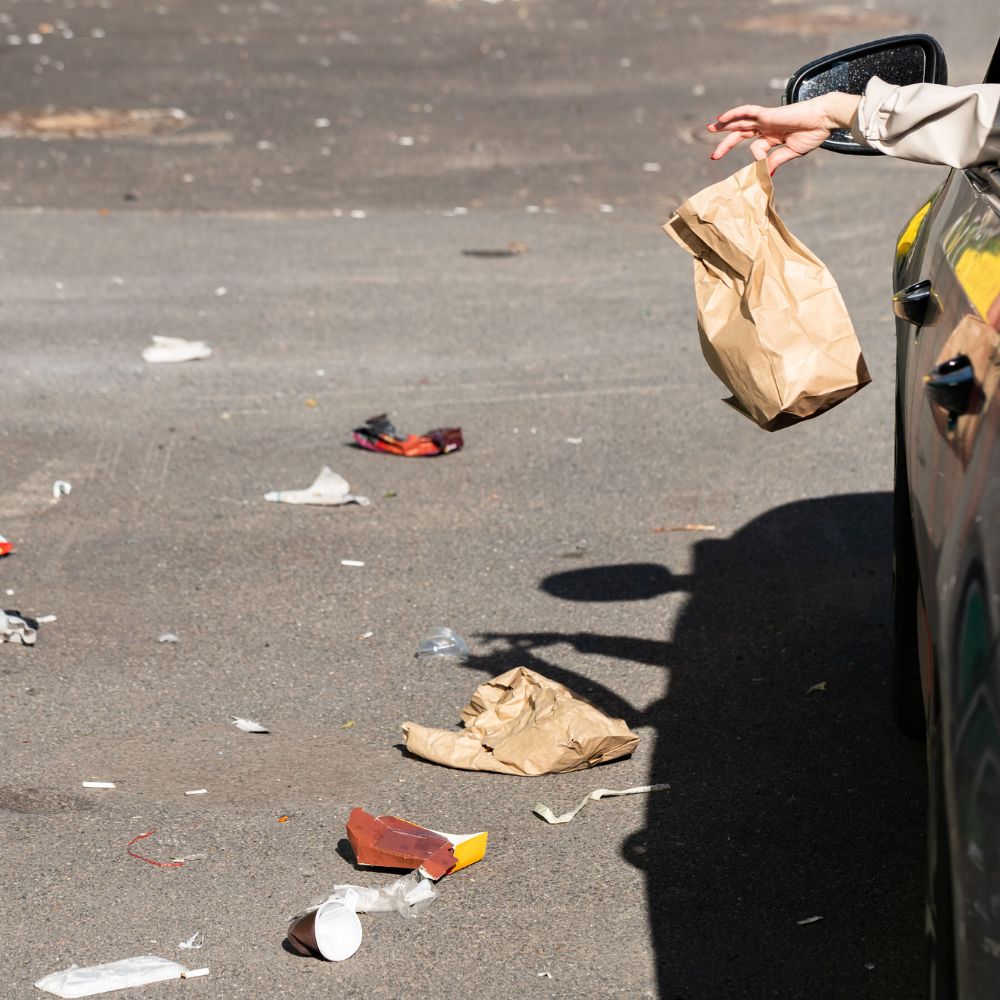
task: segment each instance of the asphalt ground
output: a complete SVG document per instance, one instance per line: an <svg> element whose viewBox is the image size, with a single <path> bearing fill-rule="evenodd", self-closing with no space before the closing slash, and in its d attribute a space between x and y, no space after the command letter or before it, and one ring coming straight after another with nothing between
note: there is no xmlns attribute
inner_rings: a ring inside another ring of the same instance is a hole
<svg viewBox="0 0 1000 1000"><path fill-rule="evenodd" d="M872 386L821 419L768 436L727 408L697 346L689 263L658 229L670 206L744 161L712 165L693 127L737 100L771 95L770 81L822 52L893 30L860 6L838 31L813 7L464 1L453 6L420 3L212 5L12 4L0 29L23 40L0 51L4 107L181 107L189 126L146 138L0 139L0 330L3 364L0 530L18 546L0 565L5 609L57 615L32 648L0 645L3 753L0 996L32 996L31 981L52 970L152 952L212 970L208 979L143 988L141 996L590 997L912 998L922 995L923 750L894 733L887 711L893 338L887 303L893 235L943 173L874 159L816 156L777 175L779 207L792 230L827 261L840 283L875 377ZM634 757L591 771L529 779L453 771L410 758L399 748L404 720L450 728L477 684L516 665L530 665L626 719L642 737ZM282 946L287 919L343 881L376 886L390 876L356 869L344 843L346 814L356 805L454 831L490 830L486 860L441 882L441 899L419 919L365 916L362 950L340 966L292 956ZM406 460L351 448L350 428L386 409L406 431L460 424L466 449L438 460ZM973 16L889 10L941 39L956 70L975 80L992 46ZM328 510L265 504L264 491L306 486L327 463L374 503ZM591 789L669 781L670 792L596 802L567 826L547 827L530 812L539 800L562 812ZM209 340L212 358L180 366L148 366L139 355L153 333ZM469 662L414 660L417 640L433 624L453 626L472 646ZM828 26L822 34L752 32L740 19L792 10ZM157 868L128 857L127 842L154 828L142 848L152 858L201 855L178 869ZM262 720L273 732L251 737L228 724L232 714ZM507 259L462 255L514 243L523 251ZM177 949L197 929L206 937L200 952ZM86 779L115 780L115 791L83 790ZM73 493L53 501L53 480L71 481Z"/></svg>

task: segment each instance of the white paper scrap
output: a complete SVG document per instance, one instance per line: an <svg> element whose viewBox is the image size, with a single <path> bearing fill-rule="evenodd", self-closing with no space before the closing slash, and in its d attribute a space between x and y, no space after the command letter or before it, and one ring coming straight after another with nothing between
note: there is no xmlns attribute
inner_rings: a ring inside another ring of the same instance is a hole
<svg viewBox="0 0 1000 1000"><path fill-rule="evenodd" d="M638 786L622 790L602 789L597 789L590 793L572 810L559 816L555 815L546 805L539 803L534 806L532 811L547 822L551 824L568 823L591 801L609 797L669 790L670 785L665 783L650 785Z"/></svg>
<svg viewBox="0 0 1000 1000"><path fill-rule="evenodd" d="M169 632L159 635L158 642L162 644L171 644L179 642L178 635Z"/></svg>
<svg viewBox="0 0 1000 1000"><path fill-rule="evenodd" d="M143 359L150 363L168 363L181 362L208 358L212 353L211 347L203 341L189 341L181 338L158 336L153 335L153 345L145 348L142 353Z"/></svg>
<svg viewBox="0 0 1000 1000"><path fill-rule="evenodd" d="M113 782L103 781L82 781L82 787L86 788L105 789L115 789L117 785Z"/></svg>
<svg viewBox="0 0 1000 1000"><path fill-rule="evenodd" d="M71 966L67 969L47 975L34 983L37 988L63 998L80 998L153 983L182 978L188 971L183 965L158 956L144 955L92 967Z"/></svg>
<svg viewBox="0 0 1000 1000"><path fill-rule="evenodd" d="M371 501L366 497L350 493L348 482L328 467L324 466L312 485L305 489L285 491L270 491L263 496L266 501L286 503L334 506L355 503L362 506L369 506Z"/></svg>
<svg viewBox="0 0 1000 1000"><path fill-rule="evenodd" d="M69 482L62 480L57 480L53 483L52 490L52 497L57 500L62 496L71 494L72 486Z"/></svg>
<svg viewBox="0 0 1000 1000"><path fill-rule="evenodd" d="M194 933L189 939L183 942L179 943L178 947L183 950L196 950L202 948L204 944L203 936L203 932L199 930ZM190 977L190 972L187 977Z"/></svg>
<svg viewBox="0 0 1000 1000"><path fill-rule="evenodd" d="M207 788L201 788L197 789L185 791L185 795L190 796L195 796L207 794Z"/></svg>
<svg viewBox="0 0 1000 1000"><path fill-rule="evenodd" d="M233 716L231 718L234 724L241 730L248 733L256 733L261 734L270 733L269 729L252 720L245 719Z"/></svg>

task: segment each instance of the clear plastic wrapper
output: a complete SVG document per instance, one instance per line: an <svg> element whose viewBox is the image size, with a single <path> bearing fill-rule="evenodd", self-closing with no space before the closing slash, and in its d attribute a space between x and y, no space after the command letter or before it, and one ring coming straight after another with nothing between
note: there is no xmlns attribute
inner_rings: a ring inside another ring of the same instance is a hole
<svg viewBox="0 0 1000 1000"><path fill-rule="evenodd" d="M450 628L443 626L432 626L419 642L416 652L417 658L428 657L454 657L460 660L467 660L469 656L469 647L463 638Z"/></svg>

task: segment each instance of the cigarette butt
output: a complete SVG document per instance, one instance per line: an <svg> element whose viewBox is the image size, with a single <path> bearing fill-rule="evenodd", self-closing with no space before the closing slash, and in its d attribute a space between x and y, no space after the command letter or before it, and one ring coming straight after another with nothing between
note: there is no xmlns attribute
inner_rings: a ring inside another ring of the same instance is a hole
<svg viewBox="0 0 1000 1000"><path fill-rule="evenodd" d="M363 561L346 559L341 559L341 565L345 566L356 567L362 567L366 564Z"/></svg>
<svg viewBox="0 0 1000 1000"><path fill-rule="evenodd" d="M187 979L203 977L209 975L210 971L208 967L204 967L192 970L188 970L181 974L181 978Z"/></svg>
<svg viewBox="0 0 1000 1000"><path fill-rule="evenodd" d="M115 789L117 785L113 782L101 781L82 781L82 787L86 788L105 789Z"/></svg>
<svg viewBox="0 0 1000 1000"><path fill-rule="evenodd" d="M185 795L190 796L207 794L207 788L202 788L198 789L185 791Z"/></svg>

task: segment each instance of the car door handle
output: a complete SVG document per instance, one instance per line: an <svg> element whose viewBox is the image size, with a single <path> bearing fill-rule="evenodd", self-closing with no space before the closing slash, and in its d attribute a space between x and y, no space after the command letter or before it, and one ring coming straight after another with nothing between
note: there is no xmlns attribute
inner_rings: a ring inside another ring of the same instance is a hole
<svg viewBox="0 0 1000 1000"><path fill-rule="evenodd" d="M925 390L931 401L947 411L949 416L949 429L953 429L959 415L970 412L975 402L976 379L972 363L967 355L960 354L935 366L928 375L924 376Z"/></svg>
<svg viewBox="0 0 1000 1000"><path fill-rule="evenodd" d="M908 286L894 294L892 300L894 313L898 318L917 326L928 325L933 319L935 312L932 308L937 302L929 279L925 279Z"/></svg>

